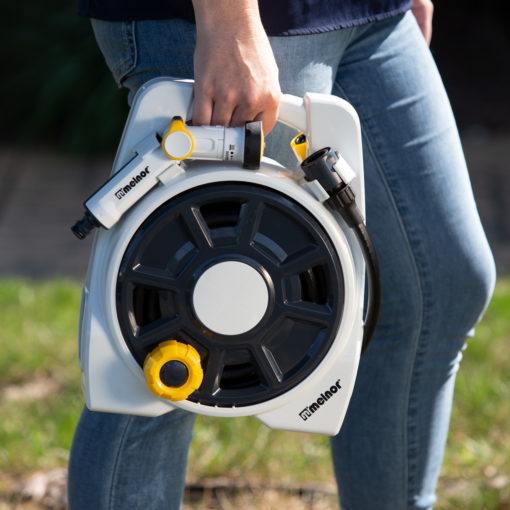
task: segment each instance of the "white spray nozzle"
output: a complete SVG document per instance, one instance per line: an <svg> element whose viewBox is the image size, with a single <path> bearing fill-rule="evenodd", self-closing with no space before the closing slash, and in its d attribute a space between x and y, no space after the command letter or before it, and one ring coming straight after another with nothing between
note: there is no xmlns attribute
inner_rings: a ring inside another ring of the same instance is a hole
<svg viewBox="0 0 510 510"><path fill-rule="evenodd" d="M261 121L249 122L243 127L205 126L187 126L181 117L174 117L168 129L163 135L161 145L166 156L174 160L194 159L232 161L241 162L245 168L255 169L259 167L263 149L263 137Z"/></svg>

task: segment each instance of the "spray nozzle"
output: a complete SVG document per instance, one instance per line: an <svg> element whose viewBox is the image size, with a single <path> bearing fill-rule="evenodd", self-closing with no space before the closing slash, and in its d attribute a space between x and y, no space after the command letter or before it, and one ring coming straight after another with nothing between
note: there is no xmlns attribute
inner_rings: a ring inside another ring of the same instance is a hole
<svg viewBox="0 0 510 510"><path fill-rule="evenodd" d="M163 151L166 156L173 160L193 159L235 161L242 163L245 169L259 169L264 147L264 139L261 121L247 122L244 127L203 126L188 126L181 117L174 117L171 122L169 128L162 136L161 145Z"/></svg>

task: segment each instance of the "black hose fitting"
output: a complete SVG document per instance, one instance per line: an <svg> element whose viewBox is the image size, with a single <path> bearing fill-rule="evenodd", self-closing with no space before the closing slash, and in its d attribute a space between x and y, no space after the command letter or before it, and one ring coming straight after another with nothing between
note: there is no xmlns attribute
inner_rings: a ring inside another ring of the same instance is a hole
<svg viewBox="0 0 510 510"><path fill-rule="evenodd" d="M340 214L348 226L354 231L364 257L369 285L369 297L365 320L362 344L362 353L365 352L374 333L378 319L381 303L381 283L378 262L374 247L366 229L363 216L357 205L354 191L348 184L344 182L334 166L338 160L336 153L328 146L313 153L300 164L305 176L305 180L309 182L316 180L330 197L323 202Z"/></svg>
<svg viewBox="0 0 510 510"><path fill-rule="evenodd" d="M84 215L81 220L77 221L71 228L72 231L77 238L81 240L86 238L91 231L95 228L100 226L100 223L96 219L87 209Z"/></svg>
<svg viewBox="0 0 510 510"><path fill-rule="evenodd" d="M309 156L301 163L301 167L305 175L305 179L310 182L316 179L330 196L344 183L333 167L337 160L335 153L331 149L330 147L326 147L315 152Z"/></svg>

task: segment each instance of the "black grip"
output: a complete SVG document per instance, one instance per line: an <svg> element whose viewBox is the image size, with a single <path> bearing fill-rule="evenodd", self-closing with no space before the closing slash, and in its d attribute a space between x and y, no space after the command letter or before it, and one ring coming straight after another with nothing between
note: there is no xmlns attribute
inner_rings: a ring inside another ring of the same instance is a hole
<svg viewBox="0 0 510 510"><path fill-rule="evenodd" d="M262 156L264 139L263 135L262 122L260 121L254 121L245 123L245 136L244 151L243 168L254 170L259 169Z"/></svg>

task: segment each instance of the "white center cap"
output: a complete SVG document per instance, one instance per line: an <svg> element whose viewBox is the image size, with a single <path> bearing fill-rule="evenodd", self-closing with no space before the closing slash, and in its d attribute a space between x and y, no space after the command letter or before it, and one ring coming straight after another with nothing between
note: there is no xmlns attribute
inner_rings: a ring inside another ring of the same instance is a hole
<svg viewBox="0 0 510 510"><path fill-rule="evenodd" d="M235 335L245 333L257 325L264 315L267 309L269 298L269 293L265 280L259 272L248 264L236 261L225 261L208 268L199 278L193 292L193 306L198 319L208 328L217 333L225 335Z"/></svg>

